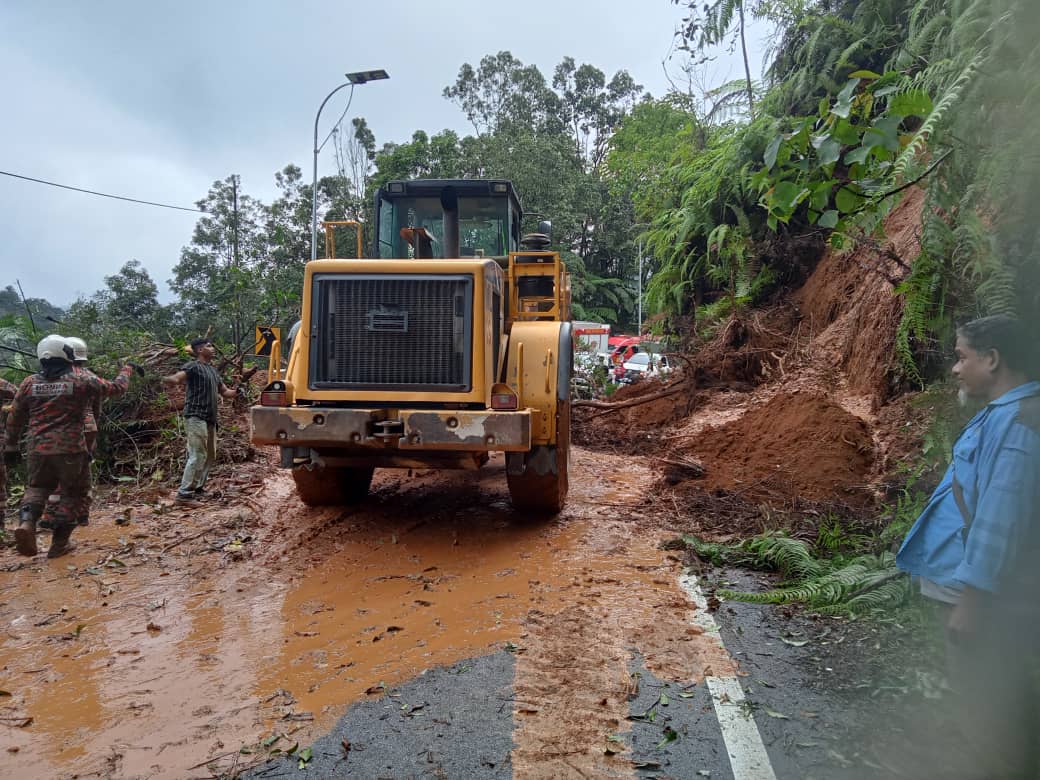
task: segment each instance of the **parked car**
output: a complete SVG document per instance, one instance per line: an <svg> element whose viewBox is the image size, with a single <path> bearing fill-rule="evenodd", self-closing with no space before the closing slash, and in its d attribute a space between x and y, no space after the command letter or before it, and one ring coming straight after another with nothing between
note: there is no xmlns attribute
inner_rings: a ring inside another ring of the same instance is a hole
<svg viewBox="0 0 1040 780"><path fill-rule="evenodd" d="M629 384L648 376L664 376L671 372L672 367L666 355L652 355L646 352L637 352L622 364L615 367L614 372L614 381L618 383Z"/></svg>

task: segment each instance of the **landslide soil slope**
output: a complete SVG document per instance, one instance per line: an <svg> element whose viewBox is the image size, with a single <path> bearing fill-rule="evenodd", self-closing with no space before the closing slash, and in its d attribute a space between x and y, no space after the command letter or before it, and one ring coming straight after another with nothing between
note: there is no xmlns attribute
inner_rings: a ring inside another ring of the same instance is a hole
<svg viewBox="0 0 1040 780"><path fill-rule="evenodd" d="M615 411L593 408L576 408L575 439L583 445L606 452L645 454L663 474L653 499L682 513L685 530L716 538L732 538L778 526L814 536L820 520L830 513L872 524L870 508L884 495L884 479L918 442L923 422L906 395L895 398L895 342L903 300L894 292L918 251L922 192L912 189L886 220L886 245L864 245L848 255L826 250L802 286L771 307L730 320L689 358L687 370L665 382L650 381L620 389L610 401L629 404Z"/></svg>

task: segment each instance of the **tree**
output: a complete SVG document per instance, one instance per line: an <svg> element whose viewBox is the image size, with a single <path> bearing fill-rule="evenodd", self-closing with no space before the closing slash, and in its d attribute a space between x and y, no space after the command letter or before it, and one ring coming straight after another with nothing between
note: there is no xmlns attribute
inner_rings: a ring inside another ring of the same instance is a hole
<svg viewBox="0 0 1040 780"><path fill-rule="evenodd" d="M479 136L495 133L509 125L536 128L554 124L558 128L559 97L548 88L544 77L536 66L525 66L508 51L501 51L497 54L483 57L476 68L468 63L462 65L454 85L445 88L442 94L461 108Z"/></svg>
<svg viewBox="0 0 1040 780"><path fill-rule="evenodd" d="M311 226L311 185L303 181L302 171L297 165L289 164L274 175L280 194L265 211L265 229L268 253L261 265L263 272L259 278L262 294L258 304L259 308L258 317L269 323L279 323L287 316L293 316L298 313L303 284L304 268L310 254ZM319 232L319 243L324 242L324 235Z"/></svg>
<svg viewBox="0 0 1040 780"><path fill-rule="evenodd" d="M180 297L178 309L183 326L191 330L202 331L215 327L218 335L239 346L251 332L261 288L259 281L262 273L267 267L268 252L265 209L261 203L242 193L239 175L232 175L214 183L206 197L196 204L206 213L196 224L191 244L182 250L180 262L174 267L170 286Z"/></svg>
<svg viewBox="0 0 1040 780"><path fill-rule="evenodd" d="M104 305L104 316L115 324L121 326L128 326L136 330L153 331L160 327L164 312L163 308L158 301L158 289L148 272L137 259L133 259L125 263L117 273L104 279L107 290L102 291L102 298Z"/></svg>
<svg viewBox="0 0 1040 780"><path fill-rule="evenodd" d="M49 326L48 316L56 320L61 320L64 314L63 309L52 304L47 299L30 297L23 300L21 293L13 285L9 285L0 292L0 316L11 315L22 316L27 314L27 309L32 312L32 317L38 329L42 332L48 330Z"/></svg>
<svg viewBox="0 0 1040 780"><path fill-rule="evenodd" d="M704 148L705 132L687 100L682 96L673 94L661 99L645 98L623 119L611 137L606 162L606 169L613 199L629 199L633 202L638 221L648 222L657 218L668 207L675 194L675 187L667 185L667 174L680 148Z"/></svg>
<svg viewBox="0 0 1040 780"><path fill-rule="evenodd" d="M683 19L683 26L679 33L683 41L682 48L688 50L695 49L700 52L723 43L732 35L734 43L739 40L745 73L745 88L748 105L748 115L753 120L755 116L754 88L750 69L746 38L746 24L745 5L751 15L764 16L770 6L761 0L714 0L703 5L696 0L673 0L677 5L685 4L690 14Z"/></svg>
<svg viewBox="0 0 1040 780"><path fill-rule="evenodd" d="M431 137L425 131L415 130L410 141L399 144L387 143L376 155L376 171L369 182L373 188L392 180L420 178L455 178L474 174L478 163L471 157L467 158L462 141L453 130L444 130ZM467 147L472 152L476 145L472 144Z"/></svg>
<svg viewBox="0 0 1040 780"><path fill-rule="evenodd" d="M635 83L627 71L620 71L614 75L608 85L604 72L587 63L577 67L574 58L567 57L555 68L552 86L558 92L561 117L566 123L573 137L576 153L585 163L588 170L596 170L603 161L611 134L621 119L632 106L642 87Z"/></svg>
<svg viewBox="0 0 1040 780"><path fill-rule="evenodd" d="M341 133L338 127L334 130L333 144L340 177L350 184L350 207L348 214L350 219L361 219L364 211L364 198L376 155L376 139L363 117L356 117L351 122L353 133Z"/></svg>

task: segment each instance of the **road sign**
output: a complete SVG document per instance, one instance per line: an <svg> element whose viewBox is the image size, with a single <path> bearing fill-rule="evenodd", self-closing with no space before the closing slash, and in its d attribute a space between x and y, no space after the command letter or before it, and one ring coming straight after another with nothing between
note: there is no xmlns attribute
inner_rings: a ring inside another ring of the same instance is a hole
<svg viewBox="0 0 1040 780"><path fill-rule="evenodd" d="M273 343L280 340L280 328L271 326L256 326L255 354L259 356L270 356Z"/></svg>

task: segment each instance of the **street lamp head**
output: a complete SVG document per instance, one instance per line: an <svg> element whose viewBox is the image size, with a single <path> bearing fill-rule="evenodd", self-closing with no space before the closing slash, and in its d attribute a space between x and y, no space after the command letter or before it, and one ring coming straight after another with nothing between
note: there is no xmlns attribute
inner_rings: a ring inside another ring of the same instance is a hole
<svg viewBox="0 0 1040 780"><path fill-rule="evenodd" d="M346 82L338 86L326 96L319 108L315 117L314 125L313 167L312 190L311 240L311 260L315 260L317 256L317 173L318 155L332 134L326 137L325 141L318 145L318 126L322 111L330 99L341 90L350 85L350 95L352 100L354 87L372 81L389 79L388 73L382 69L376 69L367 71L355 72L345 74ZM340 119L341 122L349 109L351 100L347 100L347 105ZM339 125L338 121L333 129Z"/></svg>
<svg viewBox="0 0 1040 780"><path fill-rule="evenodd" d="M388 73L383 69L376 69L374 70L348 73L344 75L352 85L357 85L364 84L370 81L389 79Z"/></svg>

